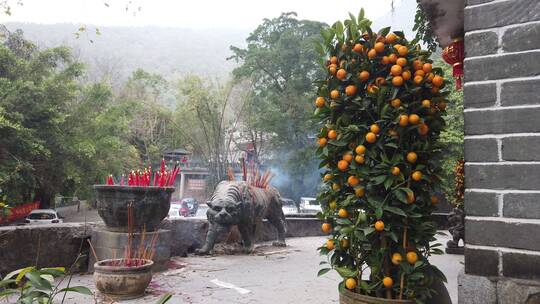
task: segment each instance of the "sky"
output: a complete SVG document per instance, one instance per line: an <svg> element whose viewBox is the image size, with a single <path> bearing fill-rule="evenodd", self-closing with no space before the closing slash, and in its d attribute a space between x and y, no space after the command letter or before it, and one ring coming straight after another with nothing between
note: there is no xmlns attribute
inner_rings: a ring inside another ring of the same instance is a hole
<svg viewBox="0 0 540 304"><path fill-rule="evenodd" d="M391 9L391 0L273 0L269 1L249 0L135 0L8 0L12 8L12 16L0 15L0 23L13 21L39 23L73 23L89 25L114 26L143 26L147 25L190 28L235 28L240 29L253 28L260 24L263 18L278 16L281 12L290 11L296 11L300 19L318 20L331 24L335 21L347 18L349 11L356 16L362 7L366 10L366 16L373 20L388 13ZM400 0L394 0L395 5L399 5ZM18 1L23 5L17 5Z"/></svg>

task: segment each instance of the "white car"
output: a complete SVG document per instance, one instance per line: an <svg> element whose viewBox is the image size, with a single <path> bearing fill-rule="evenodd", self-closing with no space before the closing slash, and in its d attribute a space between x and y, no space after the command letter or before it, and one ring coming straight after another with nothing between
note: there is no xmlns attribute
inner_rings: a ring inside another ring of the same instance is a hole
<svg viewBox="0 0 540 304"><path fill-rule="evenodd" d="M45 224L58 223L62 223L63 221L62 219L55 210L51 209L34 209L36 210L32 210L25 220L26 224L33 225Z"/></svg>
<svg viewBox="0 0 540 304"><path fill-rule="evenodd" d="M171 219L177 219L183 217L181 213L182 205L180 204L172 204L171 202L170 208L168 214L168 218Z"/></svg>
<svg viewBox="0 0 540 304"><path fill-rule="evenodd" d="M293 214L297 214L298 212L297 206L296 206L295 202L291 199L286 198L282 198L281 200L282 204L282 208L284 215Z"/></svg>
<svg viewBox="0 0 540 304"><path fill-rule="evenodd" d="M300 208L302 213L306 213L315 214L322 211L321 205L319 204L315 198L311 197L301 197L300 200Z"/></svg>

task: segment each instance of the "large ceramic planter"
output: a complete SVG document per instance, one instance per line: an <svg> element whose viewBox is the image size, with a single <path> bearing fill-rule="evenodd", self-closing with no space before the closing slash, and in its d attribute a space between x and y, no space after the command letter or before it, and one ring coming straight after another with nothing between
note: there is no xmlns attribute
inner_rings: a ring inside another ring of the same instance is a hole
<svg viewBox="0 0 540 304"><path fill-rule="evenodd" d="M174 191L174 187L149 187L127 186L105 185L94 185L94 189L96 194L98 213L103 220L108 230L116 232L128 232L128 207L131 202L133 205L134 218L133 229L139 231L144 228L148 231L153 231L157 229L164 218L167 216L170 206L171 195Z"/></svg>
<svg viewBox="0 0 540 304"><path fill-rule="evenodd" d="M413 304L414 302L410 300L397 300L373 297L352 292L344 288L339 295L340 304Z"/></svg>
<svg viewBox="0 0 540 304"><path fill-rule="evenodd" d="M143 265L130 267L124 266L114 266L120 263L121 260L107 259L109 260L103 260L94 264L94 280L96 287L101 293L110 297L116 300L124 300L142 297L152 278L152 274L151 269L154 261L149 260L144 260Z"/></svg>
<svg viewBox="0 0 540 304"><path fill-rule="evenodd" d="M415 302L411 300L395 300L391 299L379 298L358 294L346 289L341 291L339 296L340 300L340 304L411 304ZM427 304L452 304L452 302L447 289L444 283L440 280L436 279L431 283L433 284L429 287L435 290L433 297L425 302Z"/></svg>

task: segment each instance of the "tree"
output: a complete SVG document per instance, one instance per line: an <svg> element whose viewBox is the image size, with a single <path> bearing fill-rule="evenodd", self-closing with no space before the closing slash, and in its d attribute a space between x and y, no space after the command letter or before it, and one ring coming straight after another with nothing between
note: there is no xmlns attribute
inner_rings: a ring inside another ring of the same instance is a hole
<svg viewBox="0 0 540 304"><path fill-rule="evenodd" d="M141 165L140 154L136 147L130 143L131 134L130 127L133 117L133 104L115 102L114 96L109 85L102 83L88 85L82 88L80 96L71 106L71 114L66 124L66 131L69 136L67 144L76 152L69 161L69 165L64 184L69 186L62 191L67 195L76 195L80 197L88 197L92 195L91 185L103 182L104 177L110 174L117 176Z"/></svg>
<svg viewBox="0 0 540 304"><path fill-rule="evenodd" d="M169 89L168 83L161 75L149 73L141 69L137 69L131 76L126 83L119 97L119 102L129 105L133 116L129 124L128 128L131 134L130 141L139 151L141 160L147 164L157 163L161 158L161 152L168 148L168 138L172 137L172 130L170 124L172 117L172 112L165 106L166 102L166 95Z"/></svg>
<svg viewBox="0 0 540 304"><path fill-rule="evenodd" d="M324 208L319 215L324 222L322 228L331 237L318 251L327 255L329 267L322 269L320 273L335 269L344 279L339 285L341 294L345 297L352 292L380 298L399 300L409 300L424 304L433 294L433 282L446 280L440 270L429 262L430 255L443 253L435 242L436 227L431 215L438 200L434 195L440 184L441 145L439 139L440 132L445 128L444 114L447 107L447 91L442 69L434 67L428 51L422 50L418 43L408 41L402 32L391 32L389 26L373 33L362 9L358 17L351 15L344 23L336 22L331 29L321 31L324 41L318 48L327 59L324 65L327 74L314 82L318 85L315 115L319 122L317 155L321 161L323 186L317 198ZM368 267L370 271L369 281L365 281L362 275Z"/></svg>
<svg viewBox="0 0 540 304"><path fill-rule="evenodd" d="M226 112L230 104L232 86L228 84L223 86L197 76L190 75L181 80L179 84L179 103L175 116L176 128L181 142L203 161L209 164L210 178L209 187L226 178L226 171L230 161L231 146L232 138L227 135L233 120L227 117Z"/></svg>
<svg viewBox="0 0 540 304"><path fill-rule="evenodd" d="M0 49L0 136L3 140L0 150L0 187L6 190L9 199L17 201L28 201L34 193L40 200L44 208L48 206L55 193L61 190L69 160L75 153L66 143L65 123L69 116L68 106L77 94L77 78L82 72L82 64L73 61L69 49L61 47L40 51L28 41L21 42L21 33L15 33L13 37L9 36Z"/></svg>
<svg viewBox="0 0 540 304"><path fill-rule="evenodd" d="M455 85L455 80L450 78L447 86L449 93L448 98L448 106L444 118L447 124L447 128L440 134L440 141L443 145L443 152L445 157L441 159L442 175L442 182L441 187L448 201L454 204L455 192L456 190L455 185L456 173L455 168L458 161L464 157L463 147L464 143L463 91L456 90ZM451 66L439 60L433 64L442 69L447 76L452 74Z"/></svg>
<svg viewBox="0 0 540 304"><path fill-rule="evenodd" d="M0 9L2 12L3 13L9 16L13 13L11 13L12 9L12 6L17 5L17 6L21 6L23 5L23 1L21 0L9 1L11 0L0 0Z"/></svg>
<svg viewBox="0 0 540 304"><path fill-rule="evenodd" d="M236 84L233 89L233 96L231 104L231 111L235 114L236 118L230 128L229 135L236 148L238 155L231 155L233 161L243 156L242 152L249 152L253 162L259 166L264 162L271 158L270 143L271 137L267 131L265 123L260 118L259 113L261 104L255 100L257 98L250 89L252 87L248 79Z"/></svg>
<svg viewBox="0 0 540 304"><path fill-rule="evenodd" d="M459 91L455 89L455 80L450 78L448 87L450 92L448 97L449 105L444 117L447 123L447 128L441 134L440 142L443 144L445 157L441 160L442 170L442 182L441 187L448 201L454 203L455 191L454 181L456 177L455 167L459 160L463 158L464 130L463 107L463 91ZM434 52L439 48L440 49L431 25L419 0L417 0L417 4L413 31L416 31L415 41L424 43L427 47L429 51ZM434 62L434 65L442 69L445 74L451 74L451 66L439 59Z"/></svg>
<svg viewBox="0 0 540 304"><path fill-rule="evenodd" d="M416 31L415 42L422 42L426 45L428 50L432 52L435 52L439 44L436 41L436 37L433 31L431 24L426 16L421 4L419 0L417 0L417 4L415 16L414 25L412 30Z"/></svg>
<svg viewBox="0 0 540 304"><path fill-rule="evenodd" d="M249 79L251 94L247 108L250 113L241 123L257 135L259 141L263 138L274 152L274 161L266 164L277 167L280 172L290 175L292 181L289 188L281 191L296 198L306 193L310 194L315 192L315 185L306 183L306 178L316 170L314 155L309 147L313 140L310 107L310 95L313 88L311 79L321 75L319 57L312 44L318 40L320 31L326 25L319 22L296 19L296 13L284 13L277 18L264 20L247 39L248 46L244 49L232 46L231 49L234 54L231 58L243 64L232 72L237 81Z"/></svg>
<svg viewBox="0 0 540 304"><path fill-rule="evenodd" d="M102 178L111 173L118 174L140 163L137 149L129 143L130 129L134 107L128 103L117 103L109 86L102 83L83 85L78 81L83 72L83 66L74 60L69 49L63 47L41 50L22 37L22 31L7 35L4 44L0 45L0 137L2 141L0 148L0 187L6 194L10 203L27 202L35 197L41 201L41 207L47 208L56 194L89 196L92 184L101 182Z"/></svg>

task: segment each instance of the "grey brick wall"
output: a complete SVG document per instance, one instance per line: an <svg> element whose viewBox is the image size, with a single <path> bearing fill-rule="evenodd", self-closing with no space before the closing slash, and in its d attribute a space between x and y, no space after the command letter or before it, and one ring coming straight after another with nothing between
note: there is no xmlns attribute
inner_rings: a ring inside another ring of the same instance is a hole
<svg viewBox="0 0 540 304"><path fill-rule="evenodd" d="M465 119L466 233L465 274L504 279L540 280L540 59L540 0L467 0L464 12L465 26L465 71L464 94Z"/></svg>

